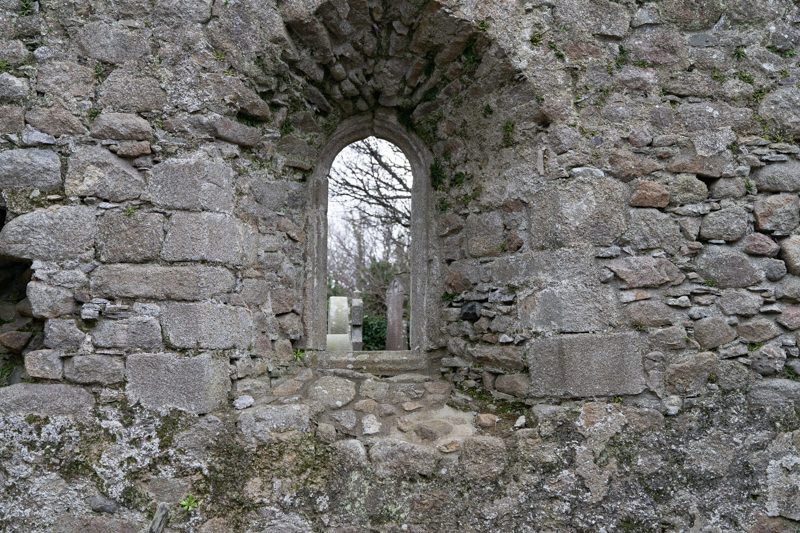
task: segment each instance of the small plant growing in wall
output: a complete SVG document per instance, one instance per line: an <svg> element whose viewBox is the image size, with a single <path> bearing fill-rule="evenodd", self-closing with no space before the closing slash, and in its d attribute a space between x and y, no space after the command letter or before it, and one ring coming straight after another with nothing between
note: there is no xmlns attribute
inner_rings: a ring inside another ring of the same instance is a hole
<svg viewBox="0 0 800 533"><path fill-rule="evenodd" d="M481 32L487 32L490 26L487 20L482 20L477 23L477 29Z"/></svg>
<svg viewBox="0 0 800 533"><path fill-rule="evenodd" d="M737 59L742 59L746 57L747 56L746 51L744 46L741 45L736 47L733 53L733 57Z"/></svg>
<svg viewBox="0 0 800 533"><path fill-rule="evenodd" d="M20 5L19 12L20 16L28 16L34 13L34 0L21 0Z"/></svg>
<svg viewBox="0 0 800 533"><path fill-rule="evenodd" d="M197 507L200 501L192 494L187 494L185 498L180 501L179 504L183 510L187 513L189 513Z"/></svg>
<svg viewBox="0 0 800 533"><path fill-rule="evenodd" d="M431 185L434 190L440 190L443 188L445 181L445 172L440 162L437 158L430 166L430 177Z"/></svg>
<svg viewBox="0 0 800 533"><path fill-rule="evenodd" d="M300 349L296 349L293 354L293 358L294 362L298 363L302 363L303 362L305 357L305 353L301 350Z"/></svg>
<svg viewBox="0 0 800 533"><path fill-rule="evenodd" d="M514 144L513 136L515 129L515 123L509 120L504 123L502 128L503 134L503 145L508 148Z"/></svg>
<svg viewBox="0 0 800 533"><path fill-rule="evenodd" d="M291 134L294 130L294 127L292 122L290 118L286 118L280 128L280 133L282 136Z"/></svg>

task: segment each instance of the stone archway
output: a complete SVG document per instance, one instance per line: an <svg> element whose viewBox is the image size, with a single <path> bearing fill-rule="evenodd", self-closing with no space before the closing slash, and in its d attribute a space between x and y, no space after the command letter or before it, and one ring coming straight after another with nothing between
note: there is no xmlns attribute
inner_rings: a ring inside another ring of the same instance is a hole
<svg viewBox="0 0 800 533"><path fill-rule="evenodd" d="M307 211L307 226L311 231L307 251L307 272L311 273L308 277L304 288L306 307L305 323L309 349L320 350L325 349L326 313L327 234L328 175L334 159L345 146L369 136L381 138L393 143L403 151L409 161L413 176L412 203L411 244L410 252L411 276L410 298L411 306L410 333L410 346L412 350L424 350L427 344L429 329L432 325L430 295L436 292L430 289L437 277L436 261L431 260L435 252L429 233L433 214L431 204L430 166L433 161L433 156L421 140L399 123L392 109L379 109L372 113L356 116L343 121L326 142L315 165L308 188L310 196L308 205L313 207Z"/></svg>

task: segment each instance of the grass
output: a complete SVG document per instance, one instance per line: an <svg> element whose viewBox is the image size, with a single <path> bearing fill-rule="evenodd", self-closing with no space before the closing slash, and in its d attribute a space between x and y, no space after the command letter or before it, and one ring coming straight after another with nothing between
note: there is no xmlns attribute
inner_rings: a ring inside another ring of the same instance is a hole
<svg viewBox="0 0 800 533"><path fill-rule="evenodd" d="M19 15L24 16L28 16L34 13L34 0L21 0L20 3Z"/></svg>
<svg viewBox="0 0 800 533"><path fill-rule="evenodd" d="M554 53L555 57L560 60L564 60L565 56L563 52L559 50L559 49L555 42L551 41L550 41L548 45L550 50Z"/></svg>
<svg viewBox="0 0 800 533"><path fill-rule="evenodd" d="M715 68L711 76L714 80L721 83L725 81L725 76L721 74L719 70Z"/></svg>
<svg viewBox="0 0 800 533"><path fill-rule="evenodd" d="M620 45L618 47L618 56L615 62L616 68L621 71L622 66L626 63L630 52L624 46Z"/></svg>
<svg viewBox="0 0 800 533"><path fill-rule="evenodd" d="M477 23L477 29L481 32L486 32L490 28L490 24L485 20L482 20Z"/></svg>
<svg viewBox="0 0 800 533"><path fill-rule="evenodd" d="M753 93L753 99L756 103L760 103L765 97L768 93L768 90L764 88L756 88Z"/></svg>
<svg viewBox="0 0 800 533"><path fill-rule="evenodd" d="M503 133L503 145L506 147L511 147L514 143L513 135L515 130L515 125L513 121L507 120L503 125L502 129Z"/></svg>
<svg viewBox="0 0 800 533"><path fill-rule="evenodd" d="M529 39L532 46L532 47L536 48L536 47L540 46L544 39L544 36L542 32L534 32Z"/></svg>
<svg viewBox="0 0 800 533"><path fill-rule="evenodd" d="M280 134L283 136L291 134L294 130L294 126L290 118L286 118L280 128Z"/></svg>
<svg viewBox="0 0 800 533"><path fill-rule="evenodd" d="M738 78L739 79L744 82L749 84L753 84L754 82L754 77L749 72L745 71L741 71L736 74Z"/></svg>
<svg viewBox="0 0 800 533"><path fill-rule="evenodd" d="M87 115L90 121L94 121L101 113L101 111L95 108L89 108L91 109L87 110Z"/></svg>
<svg viewBox="0 0 800 533"><path fill-rule="evenodd" d="M733 53L733 57L737 59L742 59L746 57L747 56L746 51L744 46L740 45L735 48Z"/></svg>

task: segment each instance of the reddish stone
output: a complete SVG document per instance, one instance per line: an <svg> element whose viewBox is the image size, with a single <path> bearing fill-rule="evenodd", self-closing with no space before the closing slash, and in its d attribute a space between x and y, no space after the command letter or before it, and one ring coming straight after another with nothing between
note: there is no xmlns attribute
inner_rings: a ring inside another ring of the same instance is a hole
<svg viewBox="0 0 800 533"><path fill-rule="evenodd" d="M634 207L647 207L662 208L668 205L670 197L669 192L661 185L657 183L649 181L641 181L637 183L637 188L630 201L630 205Z"/></svg>
<svg viewBox="0 0 800 533"><path fill-rule="evenodd" d="M780 249L780 246L768 236L760 233L754 233L747 236L744 242L743 251L749 255L773 257L777 255Z"/></svg>

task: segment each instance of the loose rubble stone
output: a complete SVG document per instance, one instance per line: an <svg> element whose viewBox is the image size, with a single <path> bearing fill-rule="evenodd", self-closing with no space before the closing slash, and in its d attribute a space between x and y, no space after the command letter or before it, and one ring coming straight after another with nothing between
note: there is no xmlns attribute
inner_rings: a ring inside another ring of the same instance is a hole
<svg viewBox="0 0 800 533"><path fill-rule="evenodd" d="M755 225L757 230L762 231L773 231L783 233L789 233L800 224L800 201L796 195L782 194L761 198L755 203L754 208Z"/></svg>
<svg viewBox="0 0 800 533"><path fill-rule="evenodd" d="M226 361L215 359L208 353L192 357L184 357L177 354L166 353L129 355L126 362L127 393L131 403L138 402L146 408L157 410L175 408L197 414L207 413L221 406L227 400L227 394L231 387Z"/></svg>
<svg viewBox="0 0 800 533"><path fill-rule="evenodd" d="M65 184L66 194L78 196L93 196L115 202L119 202L138 198L145 189L145 181L138 171L125 161L114 155L104 148L95 146L82 146L70 157L69 166Z"/></svg>
<svg viewBox="0 0 800 533"><path fill-rule="evenodd" d="M79 356L67 358L64 363L64 377L68 380L73 382L86 384L91 383L108 384L112 384L120 382L125 378L125 366L123 360L119 357L100 355L79 355Z"/></svg>
<svg viewBox="0 0 800 533"><path fill-rule="evenodd" d="M204 266L182 266L166 267L154 265L115 264L117 265L101 265L91 273L91 291L95 297L146 298L160 300L202 300L231 291L235 285L235 279L232 273L224 267Z"/></svg>
<svg viewBox="0 0 800 533"><path fill-rule="evenodd" d="M347 379L330 376L325 376L316 381L309 390L309 398L313 401L319 402L326 408L339 408L344 406L351 402L355 396L356 392L355 386L353 382Z"/></svg>
<svg viewBox="0 0 800 533"><path fill-rule="evenodd" d="M149 140L153 135L153 130L149 123L144 119L133 114L117 113L103 113L94 120L91 127L91 135L96 138L103 139L126 140Z"/></svg>

